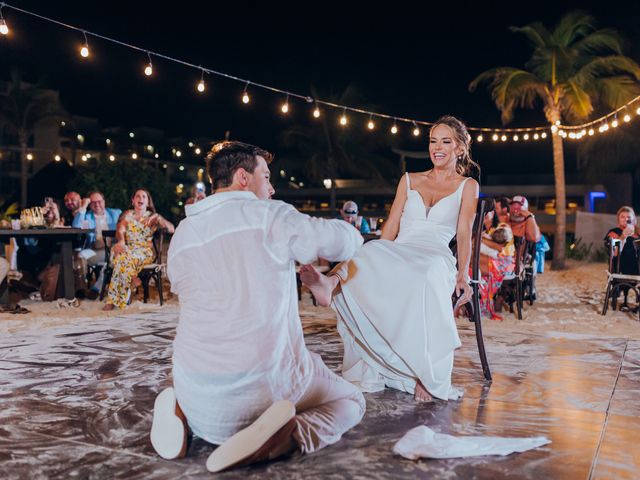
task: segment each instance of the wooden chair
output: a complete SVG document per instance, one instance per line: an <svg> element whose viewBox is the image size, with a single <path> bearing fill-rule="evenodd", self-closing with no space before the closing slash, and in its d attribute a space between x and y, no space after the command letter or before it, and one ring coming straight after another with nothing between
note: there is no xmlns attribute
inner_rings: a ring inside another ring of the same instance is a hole
<svg viewBox="0 0 640 480"><path fill-rule="evenodd" d="M515 237L514 241L516 253L515 258L515 264L513 276L504 280L501 286L498 294L502 296L509 307L511 313L514 313L514 303L516 316L517 320L522 320L522 314L524 298L524 288L526 277L526 269L527 267L526 256L528 241L523 237Z"/></svg>
<svg viewBox="0 0 640 480"><path fill-rule="evenodd" d="M469 303L463 306L470 321L474 324L476 340L480 359L484 376L487 381L491 381L492 377L486 354L483 337L482 329L480 305L480 284L481 280L480 263L480 245L482 238L483 223L485 214L489 210L493 200L485 198L479 199L472 235L472 246L471 269L470 281L473 291L472 297ZM450 246L455 255L457 249L457 244L454 239Z"/></svg>
<svg viewBox="0 0 640 480"><path fill-rule="evenodd" d="M153 263L144 266L138 275L142 283L143 291L143 302L147 303L149 296L149 283L152 278L156 285L158 292L160 305L163 305L163 273L166 269L166 261L163 257L163 253L165 230L158 229L154 235L153 240L153 246L155 255Z"/></svg>
<svg viewBox="0 0 640 480"><path fill-rule="evenodd" d="M607 313L609 301L611 303L611 307L614 311L618 308L617 304L620 291L624 292L624 300L621 308L627 305L629 291L633 290L635 294L637 303L640 303L640 275L632 275L620 273L620 263L622 246L620 239L612 239L608 240L609 254L608 278L602 313L603 317ZM640 308L636 307L640 321Z"/></svg>
<svg viewBox="0 0 640 480"><path fill-rule="evenodd" d="M144 266L138 274L138 278L141 280L143 289L143 302L147 304L149 297L149 284L152 279L154 280L158 291L160 305L163 305L164 300L163 289L163 273L166 269L166 262L163 257L164 237L166 231L158 229L155 233L153 239L154 258L152 263ZM100 295L100 300L103 300L113 273L113 267L110 260L110 253L113 241L115 238L115 230L103 230L103 237L105 241L105 266L104 281Z"/></svg>

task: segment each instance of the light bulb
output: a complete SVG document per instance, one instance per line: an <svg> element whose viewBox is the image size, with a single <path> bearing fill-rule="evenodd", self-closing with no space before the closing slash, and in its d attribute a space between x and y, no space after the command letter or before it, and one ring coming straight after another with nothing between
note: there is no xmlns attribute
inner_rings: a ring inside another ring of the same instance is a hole
<svg viewBox="0 0 640 480"><path fill-rule="evenodd" d="M398 133L398 129L396 125L394 124L391 128L391 133L394 134L394 135Z"/></svg>
<svg viewBox="0 0 640 480"><path fill-rule="evenodd" d="M34 157L33 156L30 152L29 155L28 153L26 157L29 161L33 160Z"/></svg>
<svg viewBox="0 0 640 480"><path fill-rule="evenodd" d="M285 102L281 107L281 108L282 113L286 113L285 114L289 112L289 106L287 102Z"/></svg>
<svg viewBox="0 0 640 480"><path fill-rule="evenodd" d="M420 135L420 129L416 126L413 131L413 135L416 136L416 137Z"/></svg>
<svg viewBox="0 0 640 480"><path fill-rule="evenodd" d="M555 125L559 125L558 126L561 124L560 120L556 120Z"/></svg>
<svg viewBox="0 0 640 480"><path fill-rule="evenodd" d="M529 134L525 134L524 133L523 138L525 141L529 139Z"/></svg>
<svg viewBox="0 0 640 480"><path fill-rule="evenodd" d="M626 114L623 118L624 122L629 122L631 119L630 115L628 114Z"/></svg>
<svg viewBox="0 0 640 480"><path fill-rule="evenodd" d="M614 119L611 124L612 127L614 128L618 127L618 123L617 119Z"/></svg>
<svg viewBox="0 0 640 480"><path fill-rule="evenodd" d="M588 135L591 136L593 136L595 132L594 131L593 129L589 129L588 131Z"/></svg>
<svg viewBox="0 0 640 480"><path fill-rule="evenodd" d="M195 154L198 155L202 154L201 153L201 149L200 148L196 148L195 150Z"/></svg>
<svg viewBox="0 0 640 480"><path fill-rule="evenodd" d="M134 132L130 132L129 135L130 138L134 138L135 136Z"/></svg>
<svg viewBox="0 0 640 480"><path fill-rule="evenodd" d="M556 133L558 131L558 127L556 125L552 125L551 128L552 133Z"/></svg>
<svg viewBox="0 0 640 480"><path fill-rule="evenodd" d="M513 136L513 140L517 142L518 140L519 142L519 137L517 134Z"/></svg>
<svg viewBox="0 0 640 480"><path fill-rule="evenodd" d="M541 138L544 139L548 136L547 135L546 132L542 132L540 135Z"/></svg>
<svg viewBox="0 0 640 480"><path fill-rule="evenodd" d="M316 107L313 112L314 119L315 118L319 118L321 113L318 107Z"/></svg>
<svg viewBox="0 0 640 480"><path fill-rule="evenodd" d="M535 140L538 140L540 137L541 136L537 133L536 132L533 136L534 141Z"/></svg>
<svg viewBox="0 0 640 480"><path fill-rule="evenodd" d="M111 162L115 161L115 157L114 155L110 155L109 158L109 159Z"/></svg>
<svg viewBox="0 0 640 480"><path fill-rule="evenodd" d="M9 31L8 25L4 19L0 19L0 34L4 35L8 35Z"/></svg>
<svg viewBox="0 0 640 480"><path fill-rule="evenodd" d="M197 85L197 91L201 93L203 93L204 92L206 87L205 84L204 80L201 79L199 83Z"/></svg>
<svg viewBox="0 0 640 480"><path fill-rule="evenodd" d="M180 157L182 156L182 152L179 150L178 149L175 153L176 157Z"/></svg>
<svg viewBox="0 0 640 480"><path fill-rule="evenodd" d="M636 110L636 114L639 115L640 115L640 107Z"/></svg>
<svg viewBox="0 0 640 480"><path fill-rule="evenodd" d="M340 123L342 126L346 126L348 122L348 120L346 114L343 114L340 119Z"/></svg>
<svg viewBox="0 0 640 480"><path fill-rule="evenodd" d="M375 125L373 121L371 120L370 119L367 125L367 126L369 130L373 130L375 127Z"/></svg>
<svg viewBox="0 0 640 480"><path fill-rule="evenodd" d="M180 165L179 168L180 171L184 171L185 167L182 165Z"/></svg>
<svg viewBox="0 0 640 480"><path fill-rule="evenodd" d="M250 102L250 98L247 92L245 91L243 94L242 98L242 102L245 104L248 104Z"/></svg>
<svg viewBox="0 0 640 480"><path fill-rule="evenodd" d="M151 63L150 63L145 67L144 72L146 76L151 76L153 73L153 68Z"/></svg>
<svg viewBox="0 0 640 480"><path fill-rule="evenodd" d="M497 141L499 138L498 134L493 134L492 139L493 141Z"/></svg>
<svg viewBox="0 0 640 480"><path fill-rule="evenodd" d="M56 162L60 162L61 160L61 156L59 155L55 155L54 159Z"/></svg>
<svg viewBox="0 0 640 480"><path fill-rule="evenodd" d="M138 157L137 153L132 153L131 157L133 158L131 159L135 159L134 160L138 158Z"/></svg>
<svg viewBox="0 0 640 480"><path fill-rule="evenodd" d="M574 132L570 132L569 134L569 138L574 139L576 138L576 134Z"/></svg>
<svg viewBox="0 0 640 480"><path fill-rule="evenodd" d="M507 137L504 133L501 137L501 139L504 143L507 139Z"/></svg>
<svg viewBox="0 0 640 480"><path fill-rule="evenodd" d="M484 141L483 140L483 136L482 135L478 135L477 137L477 141L480 142Z"/></svg>
<svg viewBox="0 0 640 480"><path fill-rule="evenodd" d="M80 52L81 56L85 58L89 57L89 51L88 44L86 44L81 48Z"/></svg>

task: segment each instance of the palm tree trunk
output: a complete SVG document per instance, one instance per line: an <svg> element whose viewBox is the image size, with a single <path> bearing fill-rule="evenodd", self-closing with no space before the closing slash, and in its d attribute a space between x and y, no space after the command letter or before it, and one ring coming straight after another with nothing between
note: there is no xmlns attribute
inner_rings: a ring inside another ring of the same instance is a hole
<svg viewBox="0 0 640 480"><path fill-rule="evenodd" d="M28 171L27 148L27 137L23 134L19 134L20 150L20 161L21 169L20 186L21 184L20 193L21 191L20 200L20 205L22 209L27 208L27 195Z"/></svg>
<svg viewBox="0 0 640 480"><path fill-rule="evenodd" d="M554 269L565 269L566 231L566 195L565 172L562 137L556 133L552 133L554 167L555 187L556 204L555 207L556 211L555 222L555 232L552 267Z"/></svg>

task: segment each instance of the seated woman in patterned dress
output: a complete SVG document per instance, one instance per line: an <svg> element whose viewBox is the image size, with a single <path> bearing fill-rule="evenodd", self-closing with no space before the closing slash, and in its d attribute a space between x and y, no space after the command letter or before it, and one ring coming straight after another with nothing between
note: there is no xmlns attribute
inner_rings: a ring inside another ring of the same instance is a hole
<svg viewBox="0 0 640 480"><path fill-rule="evenodd" d="M154 255L152 240L156 228L162 228L173 234L175 229L172 223L156 213L152 198L148 191L143 189L138 189L132 198L132 208L124 212L121 216L116 229L116 243L111 249L113 270L106 303L102 310L112 310L116 307L125 308L128 302L131 291L131 283L140 280L136 277L143 267L153 261Z"/></svg>

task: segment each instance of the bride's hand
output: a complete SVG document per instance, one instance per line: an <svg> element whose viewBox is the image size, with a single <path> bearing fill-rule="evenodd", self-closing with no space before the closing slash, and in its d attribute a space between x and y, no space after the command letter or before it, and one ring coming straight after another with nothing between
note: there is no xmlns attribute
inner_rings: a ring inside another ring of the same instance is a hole
<svg viewBox="0 0 640 480"><path fill-rule="evenodd" d="M457 276L456 279L455 294L459 297L456 303L456 308L465 304L471 299L473 293L473 289L469 284L469 279L466 277Z"/></svg>

